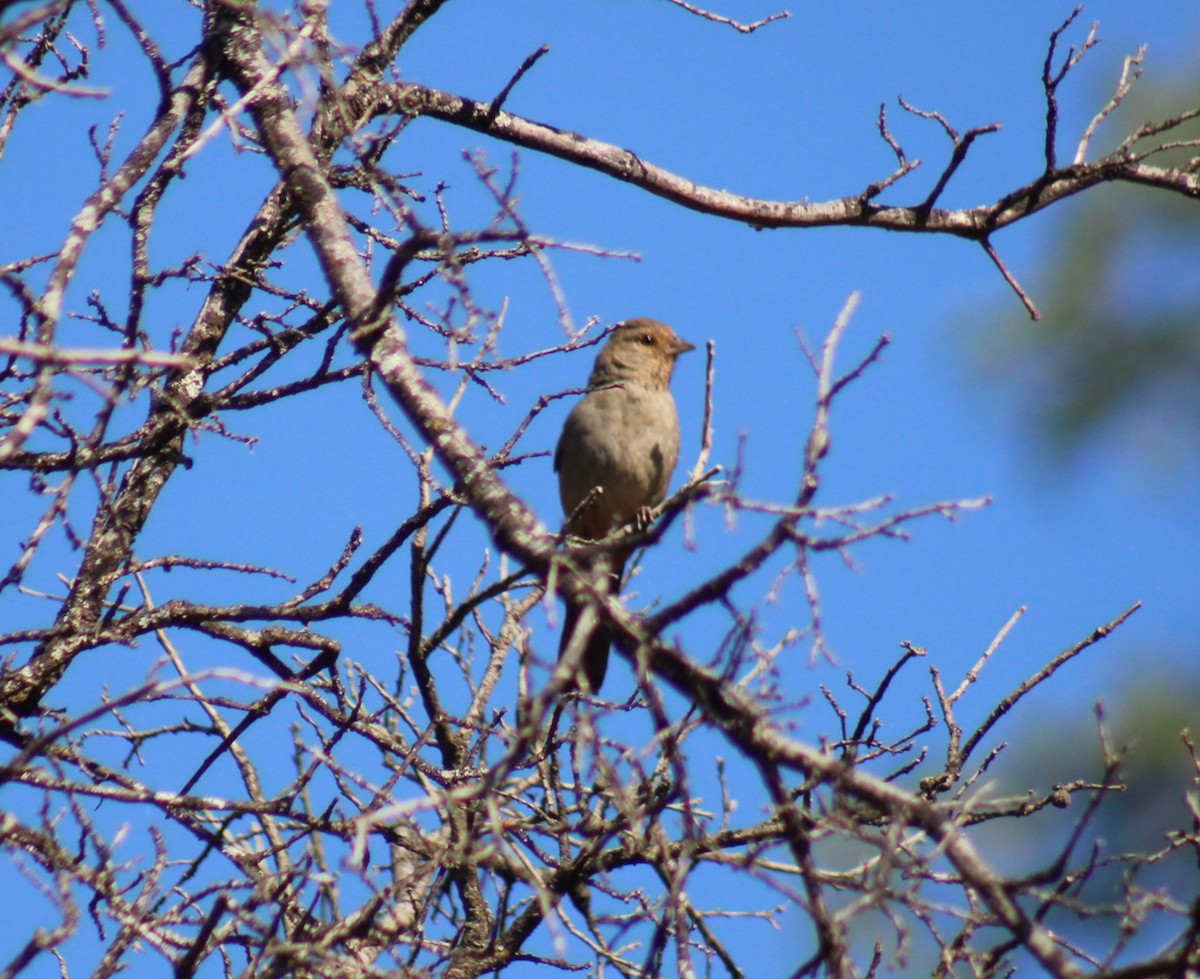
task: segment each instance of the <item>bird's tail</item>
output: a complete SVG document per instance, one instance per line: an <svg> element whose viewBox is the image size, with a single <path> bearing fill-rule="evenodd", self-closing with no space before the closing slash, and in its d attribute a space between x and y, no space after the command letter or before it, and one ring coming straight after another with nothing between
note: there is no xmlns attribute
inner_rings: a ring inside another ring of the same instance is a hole
<svg viewBox="0 0 1200 979"><path fill-rule="evenodd" d="M577 685L582 692L599 693L606 674L612 638L610 630L598 622L591 630L590 635L583 638L584 646L578 661ZM606 594L619 591L627 554L613 554L608 556L606 573L596 569L597 589ZM584 603L568 601L560 640L559 655L560 660L574 640L585 607Z"/></svg>

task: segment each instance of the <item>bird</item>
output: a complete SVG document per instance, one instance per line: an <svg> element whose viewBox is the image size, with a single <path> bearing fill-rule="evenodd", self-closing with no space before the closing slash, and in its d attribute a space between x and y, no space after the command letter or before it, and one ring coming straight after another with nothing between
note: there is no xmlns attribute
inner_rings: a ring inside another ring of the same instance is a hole
<svg viewBox="0 0 1200 979"><path fill-rule="evenodd" d="M680 432L677 410L669 385L678 356L696 348L680 338L670 326L657 320L640 317L619 322L598 354L589 378L587 392L568 414L553 457L567 533L592 541L602 540L615 529L633 523L643 526L650 510L664 499L679 456ZM606 673L612 636L598 625L584 641L577 684L582 691L598 694ZM593 586L606 593L619 583L632 548L616 545L608 552L592 558ZM571 643L585 604L568 601L559 650L560 661Z"/></svg>

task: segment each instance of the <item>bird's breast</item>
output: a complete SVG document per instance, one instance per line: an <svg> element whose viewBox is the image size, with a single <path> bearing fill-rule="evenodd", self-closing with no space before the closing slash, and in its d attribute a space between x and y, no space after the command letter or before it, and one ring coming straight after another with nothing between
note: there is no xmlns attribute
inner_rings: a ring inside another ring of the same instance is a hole
<svg viewBox="0 0 1200 979"><path fill-rule="evenodd" d="M674 401L669 391L629 384L624 387L592 392L584 397L568 416L555 458L564 513L572 515L596 485L604 490L593 505L576 517L575 530L586 537L602 537L615 526L631 521L641 507L654 506L664 498L679 454L679 426Z"/></svg>

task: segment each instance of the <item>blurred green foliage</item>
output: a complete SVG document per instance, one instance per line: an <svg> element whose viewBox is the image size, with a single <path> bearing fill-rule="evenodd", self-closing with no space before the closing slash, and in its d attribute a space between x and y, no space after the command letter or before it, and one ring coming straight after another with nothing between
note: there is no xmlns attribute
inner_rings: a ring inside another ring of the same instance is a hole
<svg viewBox="0 0 1200 979"><path fill-rule="evenodd" d="M1169 472L1192 469L1200 460L1200 206L1178 194L1127 185L1088 194L1045 217L1053 222L1039 271L1016 270L1043 313L1041 321L1030 321L1010 295L1002 298L970 339L972 360L1014 406L1049 461L1065 464L1097 439L1128 464ZM1136 89L1116 115L1121 120L1165 120L1193 102L1200 80L1194 74L1176 79L1153 94ZM1200 145L1183 146L1155 154L1149 161L1160 167L1198 167ZM1165 134L1137 145L1143 151L1160 142L1181 143L1200 139L1200 121L1192 120ZM1093 160L1114 148L1097 140L1088 157ZM1122 131L1111 118L1102 131Z"/></svg>

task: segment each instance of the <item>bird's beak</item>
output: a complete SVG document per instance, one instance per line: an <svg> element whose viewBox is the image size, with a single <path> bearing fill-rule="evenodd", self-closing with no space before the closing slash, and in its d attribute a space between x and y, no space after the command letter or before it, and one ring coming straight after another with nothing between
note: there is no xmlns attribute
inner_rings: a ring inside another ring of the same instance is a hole
<svg viewBox="0 0 1200 979"><path fill-rule="evenodd" d="M669 350L671 356L676 357L682 354L696 349L694 345L676 336L670 343Z"/></svg>

